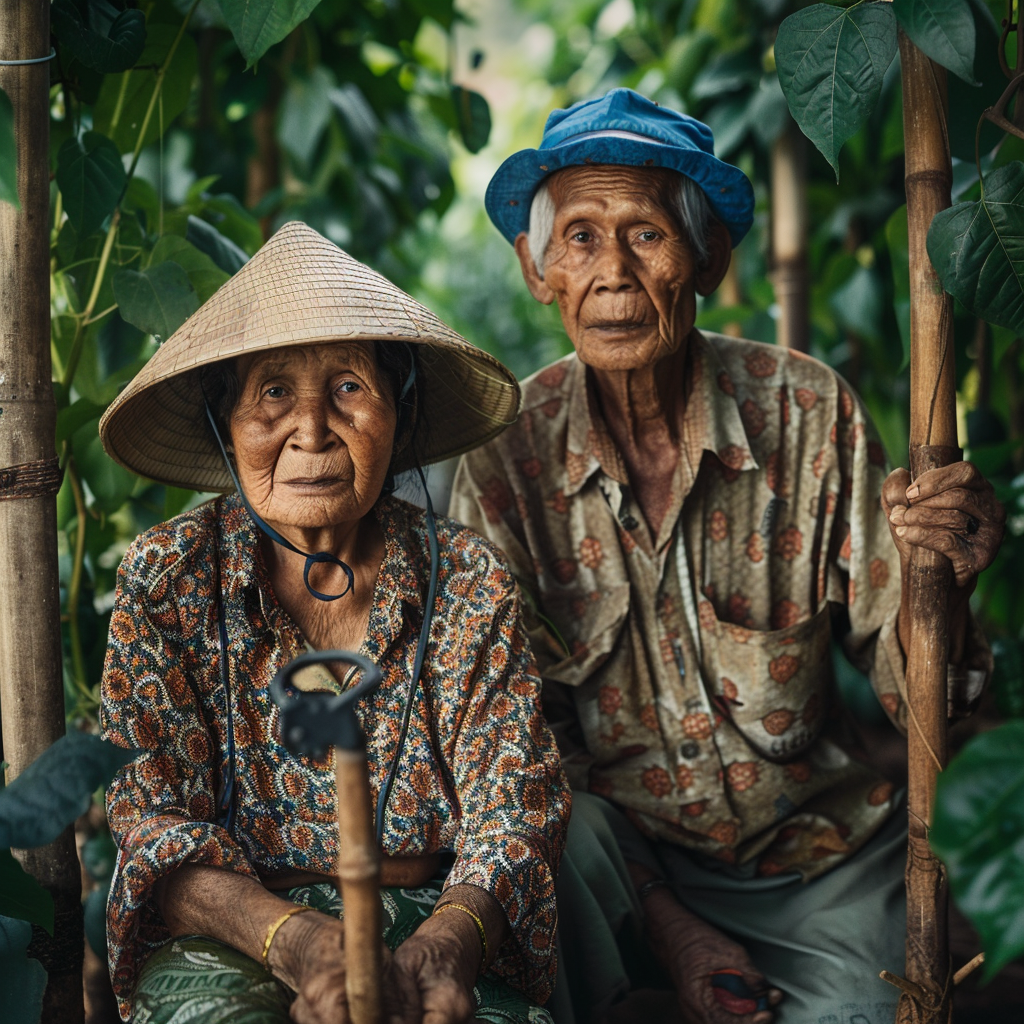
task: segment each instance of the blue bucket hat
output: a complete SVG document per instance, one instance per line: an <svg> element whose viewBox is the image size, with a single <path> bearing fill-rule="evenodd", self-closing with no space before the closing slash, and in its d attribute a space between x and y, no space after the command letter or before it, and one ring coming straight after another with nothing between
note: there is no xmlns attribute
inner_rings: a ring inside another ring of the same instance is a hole
<svg viewBox="0 0 1024 1024"><path fill-rule="evenodd" d="M543 180L560 169L587 164L606 164L674 169L694 180L704 192L715 215L728 229L734 248L752 225L754 202L752 186L743 171L713 156L713 133L703 122L660 106L630 89L617 88L597 99L579 102L567 109L557 109L549 115L539 149L520 150L504 161L490 182L484 199L491 220L509 242L528 229L531 200Z"/></svg>

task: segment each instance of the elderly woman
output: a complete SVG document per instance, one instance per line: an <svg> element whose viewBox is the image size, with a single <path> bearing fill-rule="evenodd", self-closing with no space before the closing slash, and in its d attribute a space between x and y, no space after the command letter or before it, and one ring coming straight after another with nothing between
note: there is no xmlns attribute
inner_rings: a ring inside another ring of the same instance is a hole
<svg viewBox="0 0 1024 1024"><path fill-rule="evenodd" d="M569 801L555 746L538 710L538 682L520 616L520 596L500 554L475 534L387 495L394 472L463 451L497 434L515 416L519 390L503 366L461 339L418 303L303 225L288 224L166 343L106 414L100 432L112 458L153 480L208 491L238 490L143 533L128 551L120 568L102 688L102 725L110 740L141 751L110 785L106 809L119 852L107 913L110 967L123 1019L162 1021L340 1022L347 1020L341 900L333 884L339 843L333 761L295 756L284 747L268 684L283 665L308 650L356 649L380 667L384 682L359 707L382 850L385 995L389 1020L415 1022L542 1020L553 976L554 876L563 843ZM346 673L308 669L298 688L343 691L354 682Z"/></svg>

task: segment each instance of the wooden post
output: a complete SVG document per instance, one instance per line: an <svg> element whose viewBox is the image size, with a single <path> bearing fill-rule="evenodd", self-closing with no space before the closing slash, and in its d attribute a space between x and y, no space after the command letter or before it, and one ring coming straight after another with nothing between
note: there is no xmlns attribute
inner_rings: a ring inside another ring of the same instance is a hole
<svg viewBox="0 0 1024 1024"><path fill-rule="evenodd" d="M51 381L49 297L49 63L0 67L0 82L13 104L18 163L17 176L21 210L0 202L0 704L8 782L65 732L55 494L59 481L55 453L55 404ZM49 976L42 1017L44 1024L78 1024L84 1017L82 966L84 948L80 873L73 833L70 827L52 846L18 853L23 866L51 892L56 910L53 938L37 927L29 953L41 961ZM49 0L0 0L0 60L43 58L50 53Z"/></svg>
<svg viewBox="0 0 1024 1024"><path fill-rule="evenodd" d="M806 139L787 114L787 125L771 150L771 278L779 311L776 336L778 344L804 352L809 349L809 300L807 258L807 222Z"/></svg>
<svg viewBox="0 0 1024 1024"><path fill-rule="evenodd" d="M382 1024L382 942L379 856L374 828L374 814L369 784L365 749L361 745L359 750L336 749L336 782L339 829L339 877L344 910L344 928L347 1001L352 1024Z"/></svg>
<svg viewBox="0 0 1024 1024"><path fill-rule="evenodd" d="M917 550L911 560L909 578L910 618L906 676L908 704L909 816L908 860L906 873L907 909L906 979L917 991L900 995L897 1024L947 1024L951 1019L951 984L947 927L948 893L945 871L928 844L937 775L947 762L947 680L948 640L947 597L953 581L950 564L944 555ZM944 293L926 252L926 237L934 215L950 206L951 170L947 128L946 71L929 59L900 31L899 46L902 69L911 300L911 357L910 470L912 476L961 459L956 428L952 297Z"/></svg>

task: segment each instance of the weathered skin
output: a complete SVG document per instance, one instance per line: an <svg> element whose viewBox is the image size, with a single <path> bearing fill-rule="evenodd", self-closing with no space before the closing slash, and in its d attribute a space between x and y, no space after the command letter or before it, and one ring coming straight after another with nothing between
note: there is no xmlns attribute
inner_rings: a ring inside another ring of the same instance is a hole
<svg viewBox="0 0 1024 1024"><path fill-rule="evenodd" d="M697 294L708 295L719 286L731 259L728 233L720 223L711 223L708 260L700 266L666 198L674 176L666 170L589 164L560 170L548 180L555 211L552 239L545 254L543 277L534 265L525 232L516 237L515 247L529 291L541 303L557 302L566 331L582 361L589 367L588 382L627 467L630 484L654 538L661 530L679 457L678 438L688 396L684 371L687 342L694 327ZM913 490L906 470L895 470L886 481L882 500L906 576L912 544L947 554L953 563L957 584L950 596L951 657L955 662L963 651L969 598L979 573L992 562L1001 540L1005 515L990 485L970 464L958 464L924 473ZM656 888L643 903L651 945L672 977L685 1018L698 1024L770 1024L773 1009L752 1014L734 1014L713 997L708 974L723 968L740 969L751 988L767 993L771 1008L783 998L753 965L743 948L683 908L666 888ZM631 863L631 874L637 887L655 876L647 869ZM901 607L900 624L910 619Z"/></svg>
<svg viewBox="0 0 1024 1024"><path fill-rule="evenodd" d="M314 599L302 584L303 558L267 540L262 549L276 597L316 649L358 649L366 633L374 585L384 554L384 538L370 512L384 483L397 424L392 391L367 342L279 349L238 361L239 398L230 418L230 439L242 487L257 513L301 550L330 552L352 567L356 587L344 600L327 603ZM472 991L481 960L481 943L474 922L467 914L451 912L430 918L393 954L384 950L384 992L389 1023L396 1024L460 1024L470 1019L475 1006ZM182 865L157 885L158 908L173 935L203 934L225 942L259 961L269 927L294 905L270 892L257 880L211 867ZM297 1024L348 1024L342 922L313 911L291 918L277 932L268 957L275 976L298 994L290 1013ZM463 883L446 891L439 905L453 901L469 907L483 920L492 958L510 931L502 906L484 889ZM342 570L327 565L311 582L321 590L344 589Z"/></svg>

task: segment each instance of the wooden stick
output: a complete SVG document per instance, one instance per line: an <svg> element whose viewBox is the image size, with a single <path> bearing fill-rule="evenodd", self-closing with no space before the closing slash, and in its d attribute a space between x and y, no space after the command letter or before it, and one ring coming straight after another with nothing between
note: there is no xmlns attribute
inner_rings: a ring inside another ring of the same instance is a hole
<svg viewBox="0 0 1024 1024"><path fill-rule="evenodd" d="M8 500L0 500L0 702L3 718L3 755L7 762L8 783L65 732L55 496L39 481L55 475L42 469L55 455L55 404L51 380L49 296L49 63L0 67L0 85L10 98L14 113L20 210L0 202L0 486L7 489ZM55 930L52 938L38 928L29 954L41 960L49 973L42 1015L43 1024L74 1024L83 1021L81 877L71 828L45 848L17 852L22 865L54 896ZM0 0L0 60L24 60L48 56L50 51L49 0ZM11 489L15 476L35 481L35 486ZM32 465L36 468L10 473L10 467Z"/></svg>
<svg viewBox="0 0 1024 1024"><path fill-rule="evenodd" d="M787 124L771 150L771 223L772 267L771 278L779 311L776 336L778 344L803 352L809 350L809 296L807 262L807 217L806 138L787 114Z"/></svg>
<svg viewBox="0 0 1024 1024"><path fill-rule="evenodd" d="M948 594L953 582L951 567L944 555L914 549L908 577L910 622L900 624L908 643L906 677L908 707L909 833L908 837L906 978L924 994L921 998L902 993L896 1016L898 1024L948 1024L951 1018L951 992L947 924L948 896L945 869L931 852L928 841L937 774L947 762L947 726ZM926 252L926 237L934 215L950 205L951 170L947 128L946 72L917 49L901 30L899 44L902 69L911 295L911 363L910 470L914 479L923 472L958 460L955 397L952 297L944 293Z"/></svg>
<svg viewBox="0 0 1024 1024"><path fill-rule="evenodd" d="M339 852L338 871L344 908L344 924L347 1001L352 1024L379 1024L382 1020L382 944L379 856L374 828L374 815L368 777L365 747L357 750L336 749L336 779L339 832Z"/></svg>

